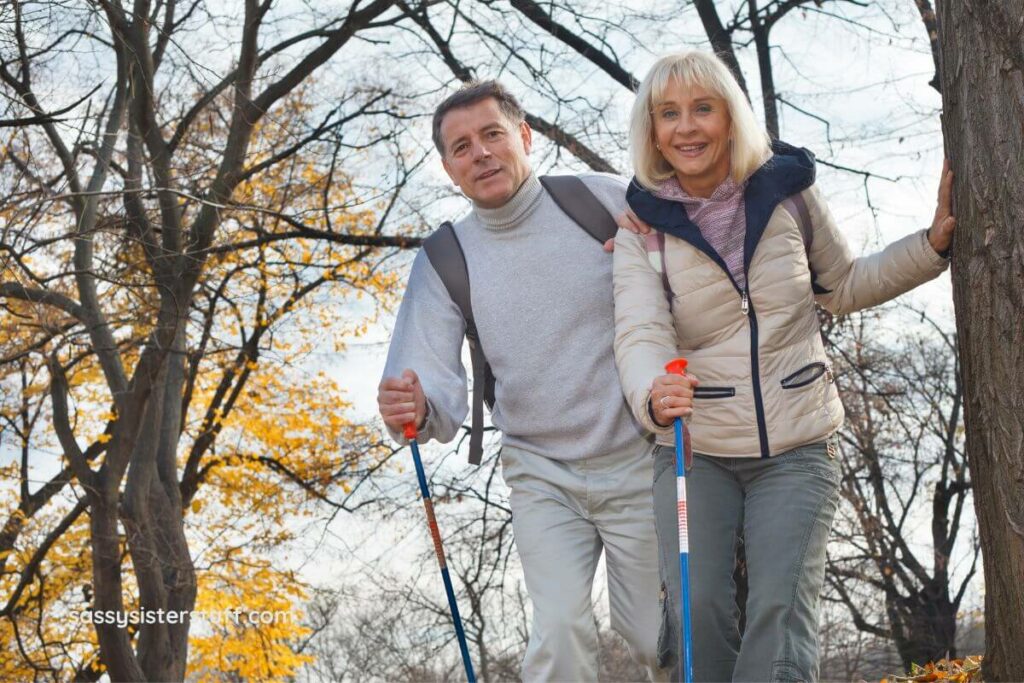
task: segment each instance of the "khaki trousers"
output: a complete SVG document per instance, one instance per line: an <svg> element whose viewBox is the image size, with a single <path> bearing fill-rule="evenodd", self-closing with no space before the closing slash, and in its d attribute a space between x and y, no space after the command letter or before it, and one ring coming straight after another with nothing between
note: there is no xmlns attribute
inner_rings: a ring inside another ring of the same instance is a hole
<svg viewBox="0 0 1024 683"><path fill-rule="evenodd" d="M656 669L658 628L660 622L658 556L651 484L653 478L652 445L639 439L632 452L610 454L571 462L555 460L512 447L503 447L501 455L503 477L509 487L514 535L533 608L532 628L522 670L523 681L596 681L598 672L598 641L591 596L595 572L601 552L605 551L612 628L624 638L635 661L647 668L653 680L661 680L666 675Z"/></svg>

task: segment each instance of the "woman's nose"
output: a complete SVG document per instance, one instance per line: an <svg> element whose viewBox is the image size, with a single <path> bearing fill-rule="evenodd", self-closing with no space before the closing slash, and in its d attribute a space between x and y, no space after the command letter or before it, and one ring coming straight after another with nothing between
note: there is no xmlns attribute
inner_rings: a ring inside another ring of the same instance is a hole
<svg viewBox="0 0 1024 683"><path fill-rule="evenodd" d="M695 130L695 120L693 116L686 112L680 114L676 123L675 131L678 133L685 134Z"/></svg>

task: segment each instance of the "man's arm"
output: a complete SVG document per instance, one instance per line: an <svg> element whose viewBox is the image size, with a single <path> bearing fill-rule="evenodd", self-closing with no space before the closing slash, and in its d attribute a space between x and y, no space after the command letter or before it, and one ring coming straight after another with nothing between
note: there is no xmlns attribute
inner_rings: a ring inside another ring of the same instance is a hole
<svg viewBox="0 0 1024 683"><path fill-rule="evenodd" d="M424 251L420 251L415 258L405 294L397 316L378 396L380 412L393 439L402 444L407 442L402 433L402 422L414 415L424 421L419 430L419 440L424 442L432 438L442 442L452 441L468 412L467 377L461 358L465 323L460 311L451 298Z"/></svg>

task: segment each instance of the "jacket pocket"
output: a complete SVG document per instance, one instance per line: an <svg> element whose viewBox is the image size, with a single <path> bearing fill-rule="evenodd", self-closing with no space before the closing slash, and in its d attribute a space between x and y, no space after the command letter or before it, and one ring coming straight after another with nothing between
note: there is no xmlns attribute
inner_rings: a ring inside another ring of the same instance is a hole
<svg viewBox="0 0 1024 683"><path fill-rule="evenodd" d="M731 397L735 396L736 391L734 387L697 386L694 390L694 399L718 399Z"/></svg>
<svg viewBox="0 0 1024 683"><path fill-rule="evenodd" d="M813 362L799 369L786 377L782 379L780 383L783 389L795 389L810 384L826 373L826 364L823 362Z"/></svg>

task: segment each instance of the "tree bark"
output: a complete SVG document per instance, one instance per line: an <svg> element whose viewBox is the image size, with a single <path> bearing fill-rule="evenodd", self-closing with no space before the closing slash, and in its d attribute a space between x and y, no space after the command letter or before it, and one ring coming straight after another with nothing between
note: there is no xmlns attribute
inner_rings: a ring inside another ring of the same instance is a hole
<svg viewBox="0 0 1024 683"><path fill-rule="evenodd" d="M1024 245L1024 19L1024 0L973 0L941 0L937 2L943 101L943 130L947 154L956 174L954 204L958 225L953 245L953 288L965 390L966 443L983 554L986 642L984 677L987 681L1019 680L1024 670L1024 501Z"/></svg>
<svg viewBox="0 0 1024 683"><path fill-rule="evenodd" d="M780 132L777 105L770 50L769 36L771 25L761 20L756 0L748 0L748 11L750 23L750 28L753 34L757 54L762 95L762 101L765 117L765 126L771 138L775 140L779 139Z"/></svg>
<svg viewBox="0 0 1024 683"><path fill-rule="evenodd" d="M696 0L694 4L713 50L729 67L745 95L749 96L745 79L734 50L731 31L727 30L722 23L713 0Z"/></svg>

